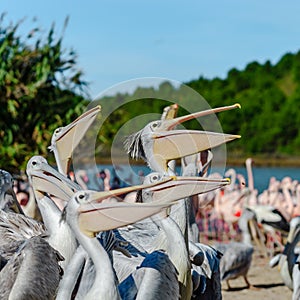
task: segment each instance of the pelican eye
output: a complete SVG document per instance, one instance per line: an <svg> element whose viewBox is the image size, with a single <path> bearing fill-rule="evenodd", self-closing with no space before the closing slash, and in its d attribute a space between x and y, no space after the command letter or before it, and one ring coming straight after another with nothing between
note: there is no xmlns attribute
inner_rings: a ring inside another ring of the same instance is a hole
<svg viewBox="0 0 300 300"><path fill-rule="evenodd" d="M158 181L160 178L160 176L158 175L154 175L151 177L151 181L154 182Z"/></svg>
<svg viewBox="0 0 300 300"><path fill-rule="evenodd" d="M57 134L61 131L61 128L57 128L54 133Z"/></svg>
<svg viewBox="0 0 300 300"><path fill-rule="evenodd" d="M83 191L82 191L78 192L78 193L75 198L76 202L80 203L81 204L82 204L89 201L89 194Z"/></svg>
<svg viewBox="0 0 300 300"><path fill-rule="evenodd" d="M157 128L160 126L160 122L158 121L154 122L153 122L151 126L152 129L156 129Z"/></svg>
<svg viewBox="0 0 300 300"><path fill-rule="evenodd" d="M37 161L33 161L32 164L33 166L37 165Z"/></svg>

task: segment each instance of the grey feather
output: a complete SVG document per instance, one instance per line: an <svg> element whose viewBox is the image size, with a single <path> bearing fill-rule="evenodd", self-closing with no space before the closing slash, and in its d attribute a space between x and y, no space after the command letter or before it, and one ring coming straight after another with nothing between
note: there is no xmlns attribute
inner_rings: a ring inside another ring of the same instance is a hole
<svg viewBox="0 0 300 300"><path fill-rule="evenodd" d="M27 299L37 300L48 299L54 299L55 297L59 281L62 275L62 270L58 263L62 258L59 253L55 250L41 237L33 237L23 242L18 250L8 262L0 273L0 299L24 300Z"/></svg>

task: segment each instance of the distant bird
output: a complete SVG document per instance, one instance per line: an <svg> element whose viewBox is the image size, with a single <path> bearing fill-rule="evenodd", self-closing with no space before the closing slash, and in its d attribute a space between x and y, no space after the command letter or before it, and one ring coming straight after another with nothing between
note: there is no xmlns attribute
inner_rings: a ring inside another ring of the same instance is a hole
<svg viewBox="0 0 300 300"><path fill-rule="evenodd" d="M299 253L296 253L296 247L300 240L300 217L296 217L291 220L290 225L290 229L285 247L282 253L279 254L270 261L270 266L273 267L278 265L280 271L281 277L284 283L289 289L293 290L293 299L299 299L300 288L299 279L300 275L299 264Z"/></svg>
<svg viewBox="0 0 300 300"><path fill-rule="evenodd" d="M85 170L79 170L77 171L76 172L75 177L77 182L80 186L82 189L86 190L88 189L88 185L87 185L89 180L87 174Z"/></svg>
<svg viewBox="0 0 300 300"><path fill-rule="evenodd" d="M238 221L239 229L241 230L242 234L242 241L243 243L251 245L253 239L256 244L260 250L262 254L266 257L268 256L267 249L265 243L265 238L262 231L260 229L257 221L255 212L249 208L245 207L241 216Z"/></svg>
<svg viewBox="0 0 300 300"><path fill-rule="evenodd" d="M220 133L191 130L171 130L177 125L188 120L221 111L241 107L237 104L231 106L204 111L173 119L155 121L151 122L138 132L128 137L124 144L128 154L134 159L141 158L145 160L150 168L154 171L165 173L168 171L168 162L172 160L200 152L220 145L224 143L240 137L237 135L228 135Z"/></svg>
<svg viewBox="0 0 300 300"><path fill-rule="evenodd" d="M214 248L223 253L220 264L221 278L222 281L225 280L229 291L231 287L228 280L235 279L240 276L243 277L248 288L252 287L247 278L247 274L251 265L254 248L250 245L242 243L236 242L231 242L227 244L221 243L214 244Z"/></svg>
<svg viewBox="0 0 300 300"><path fill-rule="evenodd" d="M84 113L71 123L64 127L60 127L55 130L51 140L51 144L49 147L50 151L53 151L59 172L65 175L68 173L70 163L72 155L73 150L76 148L88 129L93 122L102 108L99 106L97 106Z"/></svg>
<svg viewBox="0 0 300 300"><path fill-rule="evenodd" d="M251 211L255 214L255 218L256 222L262 226L262 230L269 236L271 237L272 241L278 245L281 249L283 247L280 240L276 234L276 230L286 233L289 231L289 223L282 213L279 209L271 205L266 205L258 204L257 195L257 191L254 187L254 181L252 169L252 159L248 158L246 161L247 174L248 180L248 187L243 188L244 207Z"/></svg>
<svg viewBox="0 0 300 300"><path fill-rule="evenodd" d="M11 212L12 211L18 213L24 214L22 209L17 200L15 193L13 189L13 178L9 172L0 169L0 209L7 212Z"/></svg>

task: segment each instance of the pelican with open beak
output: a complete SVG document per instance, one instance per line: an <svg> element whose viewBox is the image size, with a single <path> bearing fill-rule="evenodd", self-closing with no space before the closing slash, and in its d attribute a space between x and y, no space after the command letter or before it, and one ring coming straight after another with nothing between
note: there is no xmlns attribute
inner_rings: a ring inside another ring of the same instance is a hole
<svg viewBox="0 0 300 300"><path fill-rule="evenodd" d="M39 199L38 193L42 194L47 193L58 198L62 200L67 201L72 197L75 192L81 190L80 186L50 166L45 158L41 156L34 156L28 161L27 165L26 172L37 199Z"/></svg>
<svg viewBox="0 0 300 300"><path fill-rule="evenodd" d="M87 236L93 236L98 232L113 229L134 223L158 213L174 204L182 198L212 190L228 184L229 180L225 179L217 180L210 180L197 177L174 177L164 176L154 173L150 175L151 179L148 184L140 185L108 191L99 192L93 191L84 191L75 194L73 198L82 199L78 210L78 221L81 229ZM130 203L124 202L104 202L109 198L121 195L129 192L142 190L143 202Z"/></svg>
<svg viewBox="0 0 300 300"><path fill-rule="evenodd" d="M171 160L194 154L220 145L240 137L239 135L234 135L204 131L190 130L171 130L177 125L189 120L218 112L232 109L240 107L239 103L235 105L217 108L199 112L172 119L160 120L151 122L138 132L128 137L125 142L125 146L128 154L134 159L142 158L146 161L151 169L158 172L167 173L168 167L167 163Z"/></svg>
<svg viewBox="0 0 300 300"><path fill-rule="evenodd" d="M96 118L101 109L101 106L97 106L84 113L71 123L64 127L60 127L55 130L51 140L51 144L49 147L50 151L53 151L58 168L59 172L63 174L67 174L69 166L73 151L76 148L88 129Z"/></svg>

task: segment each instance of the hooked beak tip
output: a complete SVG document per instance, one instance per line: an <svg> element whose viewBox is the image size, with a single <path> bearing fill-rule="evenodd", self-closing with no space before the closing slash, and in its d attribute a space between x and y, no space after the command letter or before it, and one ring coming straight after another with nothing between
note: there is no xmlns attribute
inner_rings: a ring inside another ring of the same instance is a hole
<svg viewBox="0 0 300 300"><path fill-rule="evenodd" d="M241 109L241 105L238 103L235 104L236 108L237 108Z"/></svg>

